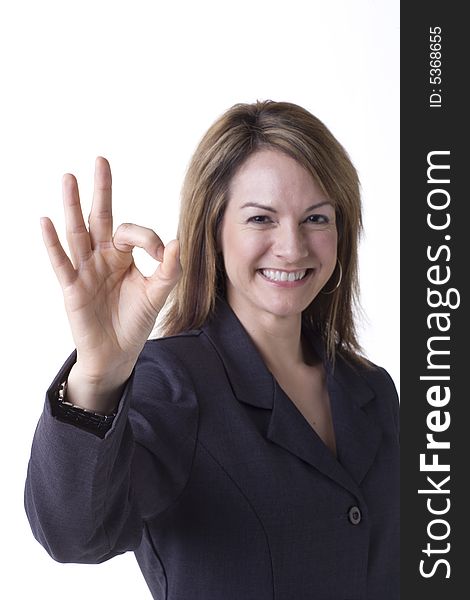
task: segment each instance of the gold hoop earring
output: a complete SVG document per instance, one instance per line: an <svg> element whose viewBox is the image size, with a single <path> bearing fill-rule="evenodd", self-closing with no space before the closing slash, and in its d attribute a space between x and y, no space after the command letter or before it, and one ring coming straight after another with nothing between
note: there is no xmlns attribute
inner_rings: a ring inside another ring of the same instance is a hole
<svg viewBox="0 0 470 600"><path fill-rule="evenodd" d="M338 289L340 285L342 280L342 276L343 272L342 271L342 267L341 263L338 258L337 262L338 263L340 272L338 281L336 285L332 290L328 291L323 291L322 293L326 295L332 294L333 293Z"/></svg>

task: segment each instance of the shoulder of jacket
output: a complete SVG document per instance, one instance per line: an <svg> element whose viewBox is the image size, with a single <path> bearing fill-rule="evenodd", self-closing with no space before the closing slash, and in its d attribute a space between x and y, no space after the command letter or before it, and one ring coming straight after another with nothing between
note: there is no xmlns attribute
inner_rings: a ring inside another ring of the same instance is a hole
<svg viewBox="0 0 470 600"><path fill-rule="evenodd" d="M194 329L171 335L153 338L147 340L146 344L164 344L170 342L170 343L174 340L178 340L188 338L192 338L200 336L203 332L202 329Z"/></svg>
<svg viewBox="0 0 470 600"><path fill-rule="evenodd" d="M368 380L371 385L377 386L384 386L389 387L395 390L395 385L391 376L388 371L384 368L371 362L371 368L362 368L361 375Z"/></svg>
<svg viewBox="0 0 470 600"><path fill-rule="evenodd" d="M200 345L201 334L204 332L200 329L195 329L172 335L147 340L141 353L140 358L150 358L157 359L170 356L179 357L186 357L189 351L196 350Z"/></svg>
<svg viewBox="0 0 470 600"><path fill-rule="evenodd" d="M349 359L340 356L338 361L340 369L342 369L348 378L353 378L358 377L363 380L366 384L376 392L390 391L393 395L397 395L396 386L389 372L384 368L368 360L366 364L358 362L354 362Z"/></svg>

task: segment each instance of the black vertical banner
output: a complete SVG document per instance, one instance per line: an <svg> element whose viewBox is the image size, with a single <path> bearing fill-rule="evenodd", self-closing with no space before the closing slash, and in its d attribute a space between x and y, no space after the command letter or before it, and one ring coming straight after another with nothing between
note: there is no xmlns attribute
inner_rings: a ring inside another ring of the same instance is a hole
<svg viewBox="0 0 470 600"><path fill-rule="evenodd" d="M457 599L469 597L470 557L470 393L470 366L468 289L470 250L470 199L464 181L470 170L464 147L469 131L465 92L468 68L468 23L463 13L464 3L428 1L401 3L401 270L402 360L401 393L401 510L402 520L401 579L402 599Z"/></svg>

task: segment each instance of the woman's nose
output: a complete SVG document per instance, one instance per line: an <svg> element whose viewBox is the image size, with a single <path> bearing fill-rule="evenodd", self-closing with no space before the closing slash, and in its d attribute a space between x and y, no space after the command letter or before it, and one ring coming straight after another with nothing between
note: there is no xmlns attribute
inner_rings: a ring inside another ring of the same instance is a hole
<svg viewBox="0 0 470 600"><path fill-rule="evenodd" d="M293 225L291 226L280 227L276 230L272 249L275 255L286 260L288 263L294 263L307 256L308 254L308 247L303 233L298 225Z"/></svg>

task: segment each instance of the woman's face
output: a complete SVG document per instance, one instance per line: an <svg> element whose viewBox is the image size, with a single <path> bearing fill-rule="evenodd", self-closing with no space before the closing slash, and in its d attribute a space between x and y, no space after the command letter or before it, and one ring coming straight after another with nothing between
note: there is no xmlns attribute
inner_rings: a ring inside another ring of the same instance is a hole
<svg viewBox="0 0 470 600"><path fill-rule="evenodd" d="M277 150L263 149L251 155L242 165L231 180L229 188L229 200L222 221L219 241L223 256L226 274L227 301L239 316L244 315L248 318L263 318L267 313L279 317L298 315L309 305L332 275L337 261L337 235L334 206L307 170L292 158Z"/></svg>

